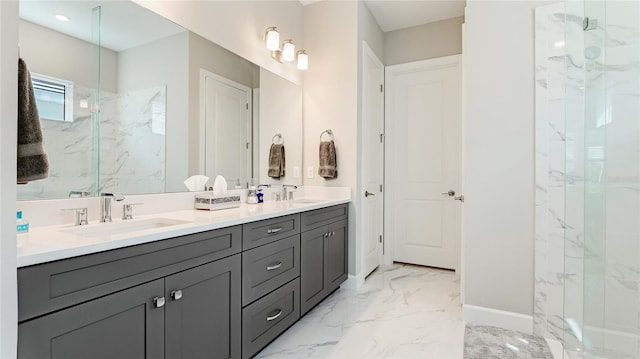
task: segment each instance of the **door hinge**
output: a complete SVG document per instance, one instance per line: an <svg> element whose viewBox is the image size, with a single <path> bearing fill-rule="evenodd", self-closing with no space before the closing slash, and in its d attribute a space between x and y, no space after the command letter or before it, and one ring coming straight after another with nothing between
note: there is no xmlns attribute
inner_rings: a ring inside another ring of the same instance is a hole
<svg viewBox="0 0 640 359"><path fill-rule="evenodd" d="M383 236L381 235L379 235L379 243L382 243L383 241Z"/></svg>
<svg viewBox="0 0 640 359"><path fill-rule="evenodd" d="M379 186L379 192L383 192L383 186L381 183Z"/></svg>
<svg viewBox="0 0 640 359"><path fill-rule="evenodd" d="M246 104L246 108L248 111L249 107L248 103L246 103Z"/></svg>
<svg viewBox="0 0 640 359"><path fill-rule="evenodd" d="M384 85L382 84L380 84L380 92L384 92Z"/></svg>
<svg viewBox="0 0 640 359"><path fill-rule="evenodd" d="M378 136L380 136L380 143L383 143L384 139L384 133L382 133Z"/></svg>
<svg viewBox="0 0 640 359"><path fill-rule="evenodd" d="M246 142L246 149L249 149L250 147L250 142Z"/></svg>

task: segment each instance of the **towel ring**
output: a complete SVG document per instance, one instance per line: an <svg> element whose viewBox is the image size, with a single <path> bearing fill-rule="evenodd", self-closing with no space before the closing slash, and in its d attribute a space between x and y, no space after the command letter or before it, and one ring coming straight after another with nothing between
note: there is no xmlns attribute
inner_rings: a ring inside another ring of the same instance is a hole
<svg viewBox="0 0 640 359"><path fill-rule="evenodd" d="M276 133L272 138L272 144L277 144L276 141L277 138L281 139L279 144L283 144L283 138L281 133Z"/></svg>
<svg viewBox="0 0 640 359"><path fill-rule="evenodd" d="M322 137L325 133L329 135L332 141L334 140L334 135L331 129L328 129L324 131L320 134L320 139L322 142Z"/></svg>

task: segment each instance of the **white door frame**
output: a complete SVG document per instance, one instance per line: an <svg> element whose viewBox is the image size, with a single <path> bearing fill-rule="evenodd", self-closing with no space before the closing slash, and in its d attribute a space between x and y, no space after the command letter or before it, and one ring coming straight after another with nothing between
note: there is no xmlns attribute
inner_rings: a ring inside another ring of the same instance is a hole
<svg viewBox="0 0 640 359"><path fill-rule="evenodd" d="M210 78L233 87L245 90L248 95L247 102L248 106L249 122L248 127L249 131L248 138L253 143L253 139L251 135L253 127L253 119L250 117L253 112L253 103L252 98L253 90L249 87L201 68L200 71L200 82L199 109L200 113L199 118L199 131L198 174L205 174L206 164L206 92L206 78ZM253 169L252 163L252 159L249 159L248 163L249 171L248 173L250 177ZM253 155L252 151L249 151L249 156Z"/></svg>
<svg viewBox="0 0 640 359"><path fill-rule="evenodd" d="M365 268L367 261L367 254L365 242L368 238L364 238L367 232L366 227L368 224L366 213L367 213L367 201L364 197L364 193L367 185L366 170L368 154L367 142L364 137L369 131L369 122L365 120L369 110L365 97L369 80L365 73L368 71L367 60L367 56L380 67L381 71L380 79L382 88L381 91L380 111L382 118L382 125L379 131L384 131L384 90L384 65L367 43L363 40L362 45L363 56L362 57L362 71L361 88L363 92L361 101L362 119L360 129L360 144L361 158L360 162L361 184L359 187L357 195L362 201L362 212L360 215L360 230L363 235L363 240L361 250L362 269L364 276L368 275L369 268ZM384 191L375 190L375 194L379 203L379 214L378 219L380 227L380 235L384 235ZM384 142L382 143L383 149L380 157L380 185L384 185ZM379 264L382 265L385 248L384 241L380 247L380 255ZM382 137L385 133L381 133Z"/></svg>
<svg viewBox="0 0 640 359"><path fill-rule="evenodd" d="M426 66L432 67L441 63L444 67L448 63L457 62L461 69L461 87L464 83L463 72L462 54L417 61L404 64L407 70L411 68L422 68ZM383 259L384 265L389 265L393 263L393 248L392 241L394 240L393 233L389 233L392 227L389 222L391 219L390 213L391 207L387 204L384 209L384 227L385 249ZM462 204L460 212L460 240L456 245L456 253L458 253L458 258L455 270L459 274L461 268L462 244L463 240L462 235L462 217L464 212ZM464 134L465 130L464 115L464 108L465 104L464 97L464 90L463 89L461 101L462 105L461 134L461 146L464 146ZM464 194L464 153L463 148L460 149L461 163L461 176L460 180L461 186L461 194ZM389 127L394 124L391 118L390 109L385 105L385 133ZM385 94L385 103L387 98L392 95L387 89L391 87L388 78L390 76L387 65L385 68L385 81L387 82ZM391 188L384 192L388 196L392 196L393 192ZM385 158L387 158L389 148L385 145ZM385 171L385 180L391 175Z"/></svg>

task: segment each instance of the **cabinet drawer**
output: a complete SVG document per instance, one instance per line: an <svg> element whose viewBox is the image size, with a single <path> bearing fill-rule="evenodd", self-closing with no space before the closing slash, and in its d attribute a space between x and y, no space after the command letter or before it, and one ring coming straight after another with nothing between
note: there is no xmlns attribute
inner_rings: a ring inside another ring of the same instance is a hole
<svg viewBox="0 0 640 359"><path fill-rule="evenodd" d="M204 232L73 258L18 269L19 322L121 290L241 252L241 226L236 226L212 231Z"/></svg>
<svg viewBox="0 0 640 359"><path fill-rule="evenodd" d="M245 224L243 226L243 250L254 248L262 245L300 233L300 216L297 214L281 217Z"/></svg>
<svg viewBox="0 0 640 359"><path fill-rule="evenodd" d="M315 210L304 213L301 216L301 231L305 231L325 225L335 221L347 218L348 214L348 204L339 205Z"/></svg>
<svg viewBox="0 0 640 359"><path fill-rule="evenodd" d="M243 296L242 301L243 307L282 285L299 276L300 272L299 262L300 254L300 235L298 234L263 246L261 246L242 253L242 259L243 278L242 289Z"/></svg>
<svg viewBox="0 0 640 359"><path fill-rule="evenodd" d="M243 311L242 325L243 335L243 339L242 344L243 350L242 358L249 358L254 355L298 320L300 316L299 303L299 279L297 278L247 307Z"/></svg>

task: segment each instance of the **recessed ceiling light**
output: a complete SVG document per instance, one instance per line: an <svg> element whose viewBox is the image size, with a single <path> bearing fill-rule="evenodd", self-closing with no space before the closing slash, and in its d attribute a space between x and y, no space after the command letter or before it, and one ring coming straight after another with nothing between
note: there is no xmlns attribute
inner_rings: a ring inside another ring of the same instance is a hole
<svg viewBox="0 0 640 359"><path fill-rule="evenodd" d="M70 18L64 15L60 14L56 14L55 17L58 20L63 22L67 22L71 19Z"/></svg>
<svg viewBox="0 0 640 359"><path fill-rule="evenodd" d="M554 46L560 48L558 47L563 47L565 44L565 42L563 41L558 41L560 42L556 42L554 45Z"/></svg>

